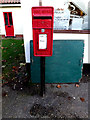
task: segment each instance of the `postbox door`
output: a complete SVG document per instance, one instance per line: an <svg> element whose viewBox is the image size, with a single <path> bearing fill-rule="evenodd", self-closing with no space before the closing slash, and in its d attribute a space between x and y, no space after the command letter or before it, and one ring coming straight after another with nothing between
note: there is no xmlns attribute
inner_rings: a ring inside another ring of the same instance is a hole
<svg viewBox="0 0 90 120"><path fill-rule="evenodd" d="M34 39L37 40L33 42L35 42L35 47L34 45L35 49L34 50L36 51L34 51L36 55L43 55L41 56L47 55L51 55L52 53L52 40L51 42L52 36L52 29L38 29L39 30L34 30L34 36L35 34ZM42 31L44 30L44 32Z"/></svg>

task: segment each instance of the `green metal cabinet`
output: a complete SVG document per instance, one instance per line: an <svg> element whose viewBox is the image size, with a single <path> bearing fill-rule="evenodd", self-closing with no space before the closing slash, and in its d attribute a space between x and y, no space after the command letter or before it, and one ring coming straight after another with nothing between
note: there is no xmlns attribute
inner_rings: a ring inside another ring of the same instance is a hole
<svg viewBox="0 0 90 120"><path fill-rule="evenodd" d="M45 60L45 83L72 83L79 82L79 79L81 79L82 75L83 60L84 48L84 40L53 40L53 55L50 57L46 57ZM33 42L31 39L30 44L31 48L30 46L31 62L31 79L32 83L40 83L40 57L34 57L33 54Z"/></svg>

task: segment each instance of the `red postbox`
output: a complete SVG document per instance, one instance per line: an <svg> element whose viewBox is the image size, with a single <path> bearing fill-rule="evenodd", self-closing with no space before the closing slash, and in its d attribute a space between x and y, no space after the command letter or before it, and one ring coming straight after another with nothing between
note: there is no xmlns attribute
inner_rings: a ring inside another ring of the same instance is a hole
<svg viewBox="0 0 90 120"><path fill-rule="evenodd" d="M54 12L54 8L52 7L41 6L39 7L32 7L32 20L33 36L33 44L34 52L34 56L52 56L53 39L53 24Z"/></svg>

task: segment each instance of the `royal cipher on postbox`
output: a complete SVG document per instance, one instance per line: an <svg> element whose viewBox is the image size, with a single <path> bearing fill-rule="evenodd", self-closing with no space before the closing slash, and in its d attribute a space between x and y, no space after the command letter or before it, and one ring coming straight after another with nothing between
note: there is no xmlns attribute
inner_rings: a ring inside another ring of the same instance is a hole
<svg viewBox="0 0 90 120"><path fill-rule="evenodd" d="M54 15L54 8L52 7L41 6L37 7L32 7L32 20L33 36L33 44L34 56L52 56L53 40L53 23L54 19L53 21Z"/></svg>

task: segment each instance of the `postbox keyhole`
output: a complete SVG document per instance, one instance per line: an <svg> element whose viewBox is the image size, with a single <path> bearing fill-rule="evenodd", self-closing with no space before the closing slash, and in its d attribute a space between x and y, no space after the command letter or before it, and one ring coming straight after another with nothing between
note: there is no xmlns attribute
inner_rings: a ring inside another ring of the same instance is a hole
<svg viewBox="0 0 90 120"><path fill-rule="evenodd" d="M41 29L42 34L44 31L45 33L45 29Z"/></svg>

